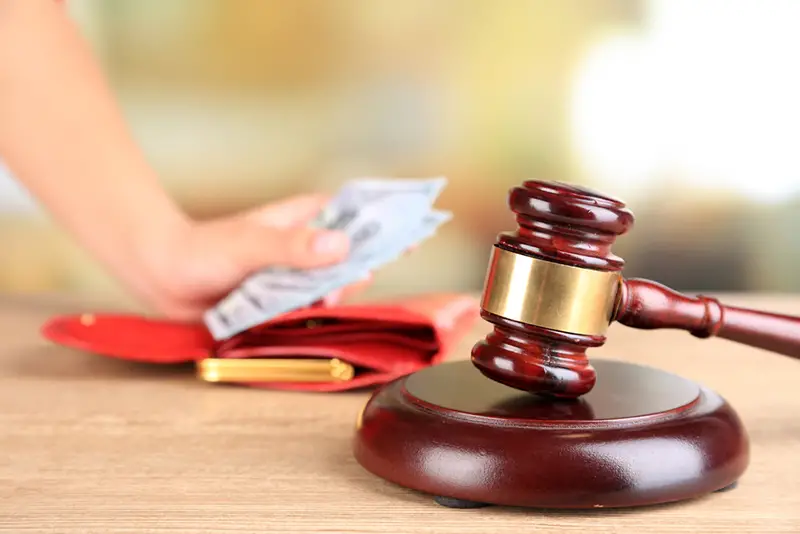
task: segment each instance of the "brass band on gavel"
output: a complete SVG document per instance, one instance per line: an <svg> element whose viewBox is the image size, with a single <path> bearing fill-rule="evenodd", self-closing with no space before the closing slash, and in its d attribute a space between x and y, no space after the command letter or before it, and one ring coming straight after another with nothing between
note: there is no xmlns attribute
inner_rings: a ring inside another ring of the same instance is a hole
<svg viewBox="0 0 800 534"><path fill-rule="evenodd" d="M610 324L621 279L620 272L608 272L578 267L542 260L494 246L487 272L481 306L486 311L498 316L531 325L575 334L590 335L604 335Z"/></svg>

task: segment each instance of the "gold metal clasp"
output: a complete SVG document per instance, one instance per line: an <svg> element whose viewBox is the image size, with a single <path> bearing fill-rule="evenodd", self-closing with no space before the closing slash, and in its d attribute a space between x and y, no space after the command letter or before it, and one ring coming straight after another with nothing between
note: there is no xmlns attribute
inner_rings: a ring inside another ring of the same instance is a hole
<svg viewBox="0 0 800 534"><path fill-rule="evenodd" d="M198 378L207 382L228 383L285 382L314 382L349 381L355 376L355 368L350 364L337 359L288 358L284 359L278 358L207 358L197 362L196 366Z"/></svg>

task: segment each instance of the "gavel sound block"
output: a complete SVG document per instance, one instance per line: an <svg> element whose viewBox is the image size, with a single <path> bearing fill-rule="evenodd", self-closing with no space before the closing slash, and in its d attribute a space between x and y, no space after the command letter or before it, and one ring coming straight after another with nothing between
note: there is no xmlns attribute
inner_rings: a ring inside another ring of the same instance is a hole
<svg viewBox="0 0 800 534"><path fill-rule="evenodd" d="M389 383L373 394L358 417L353 454L365 469L398 485L434 495L440 504L462 508L489 504L549 508L595 508L640 506L690 499L734 486L750 462L747 433L733 408L717 393L682 377L638 364L588 358L586 351L604 344L608 327L613 321L637 329L684 329L700 339L715 336L789 356L800 357L800 319L723 305L713 298L684 296L655 282L623 278L623 260L610 252L614 240L631 228L634 218L623 202L587 189L559 183L529 181L511 190L508 205L516 215L518 230L500 235L492 250L481 306L481 316L493 326L492 332L474 346L470 359L433 366Z"/></svg>

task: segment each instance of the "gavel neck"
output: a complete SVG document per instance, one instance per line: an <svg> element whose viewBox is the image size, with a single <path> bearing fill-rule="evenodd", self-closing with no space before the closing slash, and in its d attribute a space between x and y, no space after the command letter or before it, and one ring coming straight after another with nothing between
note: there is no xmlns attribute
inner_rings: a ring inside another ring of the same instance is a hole
<svg viewBox="0 0 800 534"><path fill-rule="evenodd" d="M687 331L698 338L718 337L788 356L800 358L800 318L796 317L722 305L718 300L705 296L689 297L656 282L640 279L622 280L614 318L616 322L636 329L678 329Z"/></svg>
<svg viewBox="0 0 800 534"><path fill-rule="evenodd" d="M716 299L704 296L689 297L656 282L642 279L622 280L620 294L615 316L615 321L630 327L640 329L679 329L687 331L698 338L707 338L717 335L724 324L725 317L724 308Z"/></svg>

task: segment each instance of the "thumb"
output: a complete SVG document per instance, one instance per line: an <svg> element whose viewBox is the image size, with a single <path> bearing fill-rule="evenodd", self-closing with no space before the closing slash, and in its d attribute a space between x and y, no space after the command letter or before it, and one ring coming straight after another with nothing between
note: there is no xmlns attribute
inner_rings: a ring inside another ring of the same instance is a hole
<svg viewBox="0 0 800 534"><path fill-rule="evenodd" d="M238 269L248 273L272 266L303 268L320 267L336 263L345 259L349 251L349 237L341 232L310 228L276 228L246 221L240 231L233 234L228 242L229 257L236 262Z"/></svg>

